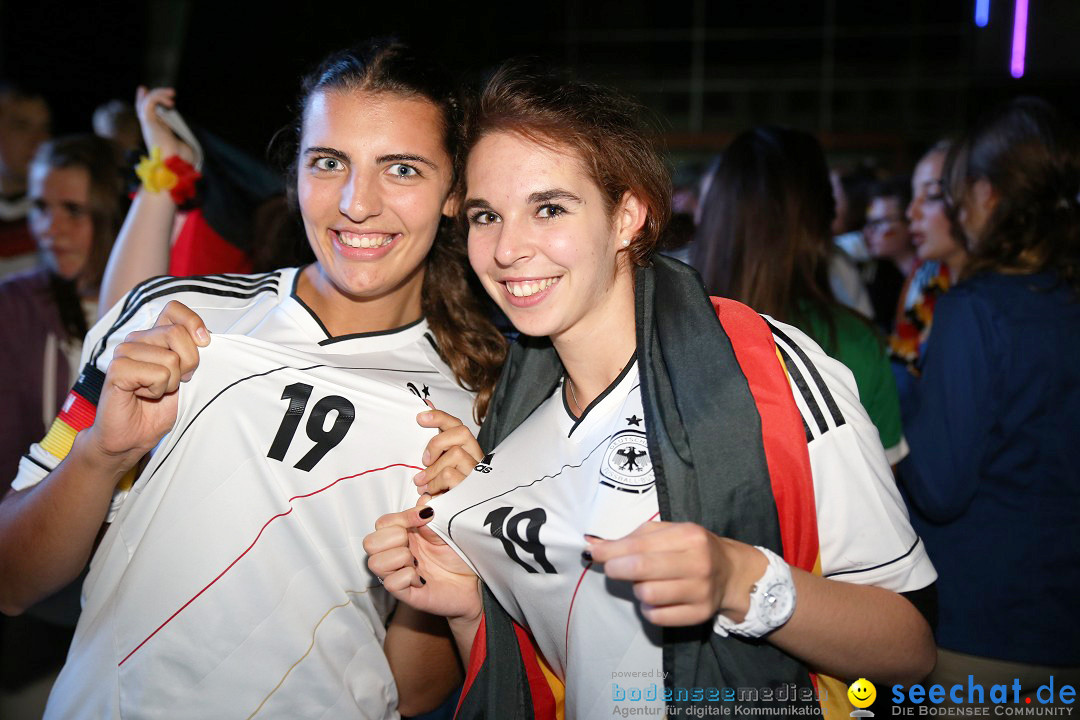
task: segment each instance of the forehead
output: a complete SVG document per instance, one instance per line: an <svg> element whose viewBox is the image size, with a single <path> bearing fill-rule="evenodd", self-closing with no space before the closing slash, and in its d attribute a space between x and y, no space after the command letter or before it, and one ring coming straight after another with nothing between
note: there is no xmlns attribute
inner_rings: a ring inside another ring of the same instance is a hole
<svg viewBox="0 0 1080 720"><path fill-rule="evenodd" d="M915 169L913 176L913 183L916 184L928 182L940 179L945 156L943 152L934 152L921 159Z"/></svg>
<svg viewBox="0 0 1080 720"><path fill-rule="evenodd" d="M432 102L419 96L404 96L391 93L342 90L328 90L315 92L309 100L303 117L302 146L317 145L328 146L346 150L364 148L396 153L412 150L427 155L446 154L444 121L440 109Z"/></svg>
<svg viewBox="0 0 1080 720"><path fill-rule="evenodd" d="M880 196L872 199L868 210L868 214L882 216L900 210L900 199L895 196L884 197Z"/></svg>
<svg viewBox="0 0 1080 720"><path fill-rule="evenodd" d="M31 196L62 200L72 200L84 202L88 199L89 191L89 173L84 167L65 167L61 168L53 167L39 163L31 165L29 176L29 191Z"/></svg>
<svg viewBox="0 0 1080 720"><path fill-rule="evenodd" d="M546 189L554 185L569 185L581 188L586 185L595 187L579 155L568 146L535 139L512 131L500 131L485 136L474 145L466 161L466 177L469 193L476 187L490 185L499 190L530 193L537 189Z"/></svg>
<svg viewBox="0 0 1080 720"><path fill-rule="evenodd" d="M0 118L5 116L26 121L35 121L46 124L49 120L49 110L47 105L41 97L8 96L0 96Z"/></svg>

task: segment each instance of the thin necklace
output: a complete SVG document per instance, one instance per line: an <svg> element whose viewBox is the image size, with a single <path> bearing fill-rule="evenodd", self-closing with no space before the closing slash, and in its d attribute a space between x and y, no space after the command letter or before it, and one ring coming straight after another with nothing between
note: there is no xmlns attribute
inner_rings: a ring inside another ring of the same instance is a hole
<svg viewBox="0 0 1080 720"><path fill-rule="evenodd" d="M567 375L566 378L569 389L578 413L582 413L582 408L576 396L573 382L569 375Z"/></svg>

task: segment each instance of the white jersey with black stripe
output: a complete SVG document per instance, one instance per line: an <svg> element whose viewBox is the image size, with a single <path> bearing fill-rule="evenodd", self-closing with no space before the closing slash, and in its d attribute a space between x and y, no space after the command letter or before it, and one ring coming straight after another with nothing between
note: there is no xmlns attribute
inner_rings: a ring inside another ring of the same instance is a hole
<svg viewBox="0 0 1080 720"><path fill-rule="evenodd" d="M396 717L397 694L382 648L385 623L394 603L368 571L362 541L380 515L413 506L417 497L411 478L432 432L415 424L426 399L467 420L471 414L472 395L461 389L435 351L424 321L391 332L332 338L294 293L295 269L257 276L154 280L140 286L92 331L85 358L104 371L116 345L132 330L150 326L168 300L179 299L201 315L213 334L191 381L180 386L178 420L124 498L93 559L83 590L84 607L67 663L51 694L46 718Z"/></svg>
<svg viewBox="0 0 1080 720"><path fill-rule="evenodd" d="M505 609L531 631L553 671L566 683L566 717L585 719L610 717L619 707L663 706L655 693L663 689L661 633L637 612L637 602L628 584L609 580L581 556L585 534L609 539L621 537L659 515L636 365L632 363L578 421L566 409L561 387L490 454L464 482L446 495L433 499L433 528L473 564ZM860 405L852 373L797 329L771 320L774 337L788 367L789 382L806 429L815 492L822 573L837 580L903 591L921 589L937 579L933 568L908 519L875 428Z"/></svg>

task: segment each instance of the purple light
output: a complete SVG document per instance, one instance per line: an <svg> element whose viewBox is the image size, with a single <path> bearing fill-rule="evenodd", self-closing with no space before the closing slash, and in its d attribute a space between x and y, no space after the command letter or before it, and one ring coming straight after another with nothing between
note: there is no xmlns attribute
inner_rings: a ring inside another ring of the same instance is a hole
<svg viewBox="0 0 1080 720"><path fill-rule="evenodd" d="M1019 78L1023 76L1025 69L1026 40L1028 16L1028 0L1016 0L1013 33L1012 51L1010 69L1012 77Z"/></svg>
<svg viewBox="0 0 1080 720"><path fill-rule="evenodd" d="M975 15L975 24L979 27L986 27L989 21L990 7L990 0L976 0Z"/></svg>

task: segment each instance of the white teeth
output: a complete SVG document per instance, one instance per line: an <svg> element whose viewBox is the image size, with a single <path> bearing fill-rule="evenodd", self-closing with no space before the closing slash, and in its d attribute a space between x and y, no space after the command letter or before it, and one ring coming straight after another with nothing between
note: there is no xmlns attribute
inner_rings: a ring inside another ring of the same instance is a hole
<svg viewBox="0 0 1080 720"><path fill-rule="evenodd" d="M341 242L348 247L359 248L374 248L381 247L393 241L394 235L381 234L377 235L360 235L343 231L339 231L338 236Z"/></svg>
<svg viewBox="0 0 1080 720"><path fill-rule="evenodd" d="M527 297L547 289L557 282L559 278L547 278L542 280L526 281L507 281L505 284L509 292L517 297Z"/></svg>

